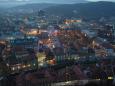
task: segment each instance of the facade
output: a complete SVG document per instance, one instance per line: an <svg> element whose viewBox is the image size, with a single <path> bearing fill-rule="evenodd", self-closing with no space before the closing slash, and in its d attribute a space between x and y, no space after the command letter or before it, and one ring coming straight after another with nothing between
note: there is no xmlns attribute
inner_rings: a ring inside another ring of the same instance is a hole
<svg viewBox="0 0 115 86"><path fill-rule="evenodd" d="M9 41L10 46L13 47L19 46L22 47L26 49L30 48L33 49L37 49L38 45L38 38L36 37L26 37L24 38L18 39L14 39Z"/></svg>
<svg viewBox="0 0 115 86"><path fill-rule="evenodd" d="M18 39L10 40L8 43L8 45L4 51L3 56L4 60L9 68L12 74L13 73L17 73L21 71L26 71L36 69L38 68L38 62L36 57L35 52L34 52L37 47L37 39L35 38L25 38L23 39Z"/></svg>
<svg viewBox="0 0 115 86"><path fill-rule="evenodd" d="M115 23L113 26L112 33L113 31L113 35L115 38Z"/></svg>
<svg viewBox="0 0 115 86"><path fill-rule="evenodd" d="M3 51L6 53L3 53L4 57L5 55L4 60L6 64L9 68L11 73L17 73L21 71L26 71L34 69L37 69L37 65L38 67L37 63L37 59L35 55L35 54L30 53L22 47L14 47L16 48L11 48L10 51L5 50L7 51Z"/></svg>

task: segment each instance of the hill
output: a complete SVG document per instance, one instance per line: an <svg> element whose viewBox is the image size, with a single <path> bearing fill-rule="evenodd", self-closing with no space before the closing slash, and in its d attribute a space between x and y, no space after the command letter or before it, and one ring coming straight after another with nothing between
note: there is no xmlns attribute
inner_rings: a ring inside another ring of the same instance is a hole
<svg viewBox="0 0 115 86"><path fill-rule="evenodd" d="M15 12L21 12L19 11L23 12L21 11L29 13L27 12L32 11L34 10L35 11L41 10L55 6L59 6L58 5L66 3L66 4L69 3L69 4L76 3L86 3L89 1L83 0L70 0L66 1L64 0L52 1L48 3L37 3L39 2L43 2L41 1L34 0L29 3L25 2L18 3L18 2L1 3L0 4L0 8L5 6L5 7L9 8L7 7L11 7L7 10Z"/></svg>
<svg viewBox="0 0 115 86"><path fill-rule="evenodd" d="M43 3L33 3L31 4L26 4L14 7L8 9L9 11L18 12L23 12L27 13L31 11L36 11L44 9L52 6L56 6L57 4Z"/></svg>
<svg viewBox="0 0 115 86"><path fill-rule="evenodd" d="M86 3L72 4L61 5L50 7L45 9L49 15L50 14L59 15L67 17L79 17L90 18L94 18L107 17L105 18L110 17L114 17L115 15L115 10L114 12L115 8L115 3L113 2L106 2L102 1L100 2L94 2Z"/></svg>

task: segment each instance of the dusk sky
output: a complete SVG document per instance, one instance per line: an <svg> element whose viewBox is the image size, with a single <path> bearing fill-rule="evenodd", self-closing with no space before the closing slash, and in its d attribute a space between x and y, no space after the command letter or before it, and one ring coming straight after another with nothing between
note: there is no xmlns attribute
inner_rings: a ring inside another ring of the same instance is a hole
<svg viewBox="0 0 115 86"><path fill-rule="evenodd" d="M12 7L24 4L38 3L50 3L63 4L69 4L80 3L84 3L88 1L114 1L115 3L115 0L0 0L0 8L3 7L7 8L8 7Z"/></svg>
<svg viewBox="0 0 115 86"><path fill-rule="evenodd" d="M74 3L88 1L115 1L115 0L0 0L0 2L10 2L8 1L13 2L32 2L45 3Z"/></svg>

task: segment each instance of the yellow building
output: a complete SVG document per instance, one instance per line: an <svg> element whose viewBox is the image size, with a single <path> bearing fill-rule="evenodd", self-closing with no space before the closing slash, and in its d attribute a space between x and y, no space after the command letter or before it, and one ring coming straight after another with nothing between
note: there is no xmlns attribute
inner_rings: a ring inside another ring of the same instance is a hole
<svg viewBox="0 0 115 86"><path fill-rule="evenodd" d="M45 52L40 53L39 51L36 55L37 55L38 61L38 62L42 62L46 57Z"/></svg>

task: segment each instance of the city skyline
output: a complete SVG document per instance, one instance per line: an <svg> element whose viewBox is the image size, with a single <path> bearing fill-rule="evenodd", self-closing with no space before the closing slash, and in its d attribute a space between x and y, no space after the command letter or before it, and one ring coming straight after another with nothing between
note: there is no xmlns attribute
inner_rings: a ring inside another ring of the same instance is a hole
<svg viewBox="0 0 115 86"><path fill-rule="evenodd" d="M0 0L0 86L39 86L37 85L44 86L80 86L109 86L115 86L115 39L115 0L57 0Z"/></svg>

